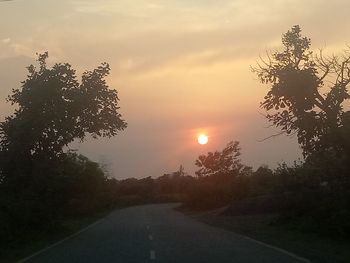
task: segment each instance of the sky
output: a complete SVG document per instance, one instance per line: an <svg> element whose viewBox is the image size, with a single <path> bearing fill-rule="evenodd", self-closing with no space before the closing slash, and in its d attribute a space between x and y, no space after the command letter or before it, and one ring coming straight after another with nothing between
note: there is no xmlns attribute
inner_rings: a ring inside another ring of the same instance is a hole
<svg viewBox="0 0 350 263"><path fill-rule="evenodd" d="M193 174L196 169L194 163L198 155L221 149L231 140L240 140L243 163L256 168L263 164L275 167L282 162L291 163L301 157L301 151L294 137L281 136L261 142L265 138L279 131L268 125L259 106L269 87L261 84L250 68L256 64L260 56L264 57L266 50L277 50L281 48L281 35L297 24L301 26L303 34L311 38L313 50L322 49L328 54L342 52L350 43L349 20L350 1L344 0L325 1L321 0L212 0L148 0L15 0L0 2L0 120L12 113L14 109L5 100L13 88L17 88L26 77L26 66L35 63L36 53L49 51L49 63L68 62L80 73L95 68L103 62L108 62L112 70L108 80L109 86L119 92L121 112L129 127L114 138L88 139L83 143L74 143L70 147L107 167L111 175L117 178L157 176L177 170L182 163L188 173ZM208 145L197 144L197 135L205 131L209 137Z"/></svg>

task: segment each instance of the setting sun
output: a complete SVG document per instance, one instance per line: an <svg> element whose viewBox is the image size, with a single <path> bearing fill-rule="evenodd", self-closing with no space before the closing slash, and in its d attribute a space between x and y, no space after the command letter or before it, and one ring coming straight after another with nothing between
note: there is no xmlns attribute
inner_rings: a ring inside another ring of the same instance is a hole
<svg viewBox="0 0 350 263"><path fill-rule="evenodd" d="M197 138L199 144L204 145L208 143L208 136L204 134L202 134L198 136L198 140Z"/></svg>

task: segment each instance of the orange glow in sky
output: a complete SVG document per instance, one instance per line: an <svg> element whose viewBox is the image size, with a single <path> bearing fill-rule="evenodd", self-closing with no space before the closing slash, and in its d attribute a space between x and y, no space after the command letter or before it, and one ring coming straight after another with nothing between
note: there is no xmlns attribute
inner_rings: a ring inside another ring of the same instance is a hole
<svg viewBox="0 0 350 263"><path fill-rule="evenodd" d="M204 134L200 134L197 139L199 144L204 145L208 143L208 136Z"/></svg>
<svg viewBox="0 0 350 263"><path fill-rule="evenodd" d="M110 63L111 75L106 79L109 87L118 91L120 112L130 126L116 137L75 143L72 147L96 162L109 163L111 175L119 179L157 176L177 170L181 164L190 175L196 171L195 159L207 149L211 151L223 149L230 140L241 142L243 163L257 168L264 163L273 167L279 163L292 161L302 157L296 137L281 136L262 142L258 142L281 130L270 127L259 107L268 89L251 70L266 50L282 50L281 35L298 23L302 27L302 35L311 38L313 51L324 47L325 54L336 54L342 51L350 41L349 36L343 36L350 26L349 11L350 1L339 0L331 1L288 1L288 9L284 1L269 0L263 1L224 0L219 1L139 0L118 0L0 1L0 122L15 110L5 99L27 76L26 66L36 63L36 53L49 52L49 64L69 62L77 72L78 80L82 72L96 68L103 61ZM325 20L329 13L337 13L337 19Z"/></svg>

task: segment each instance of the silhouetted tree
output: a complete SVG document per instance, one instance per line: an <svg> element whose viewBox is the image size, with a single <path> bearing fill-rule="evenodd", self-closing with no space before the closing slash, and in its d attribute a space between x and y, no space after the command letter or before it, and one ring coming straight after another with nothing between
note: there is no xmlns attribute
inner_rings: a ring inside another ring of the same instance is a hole
<svg viewBox="0 0 350 263"><path fill-rule="evenodd" d="M282 36L284 51L268 54L267 60L262 60L254 70L262 82L271 86L261 105L267 112L266 118L274 125L281 128L283 134L296 134L306 157L318 151L325 150L334 152L338 155L342 155L347 151L349 155L349 137L344 134L349 131L350 121L350 112L344 109L345 103L350 97L347 87L350 82L350 55L349 51L340 56L325 57L321 51L315 56L310 49L311 39L301 36L301 28L297 25Z"/></svg>
<svg viewBox="0 0 350 263"><path fill-rule="evenodd" d="M18 154L26 156L40 155L51 158L56 157L63 151L63 147L77 139L82 140L89 134L94 138L102 136L112 137L119 131L126 128L126 123L118 112L118 98L117 91L109 88L104 78L109 75L110 69L108 64L104 63L95 70L83 72L81 83L77 81L76 72L69 63L55 64L51 69L47 65L48 52L38 56L39 69L32 65L28 67L28 76L20 88L13 90L13 94L8 97L8 101L18 106L15 113L0 124L0 142L1 150L10 153L14 151Z"/></svg>
<svg viewBox="0 0 350 263"><path fill-rule="evenodd" d="M229 175L236 175L240 172L243 167L239 158L241 154L240 152L239 141L230 141L227 145L220 153L220 151L210 152L206 155L200 155L196 161L195 160L195 165L201 168L195 172L197 176L201 177L205 176L222 175L224 176Z"/></svg>
<svg viewBox="0 0 350 263"><path fill-rule="evenodd" d="M65 146L77 139L83 141L88 134L94 137L110 137L125 129L126 125L119 112L117 91L109 88L105 80L111 70L106 62L92 71L84 71L80 83L77 79L75 70L67 63L59 63L49 68L46 62L48 56L47 52L38 56L39 67L29 66L27 78L18 89L14 89L12 94L7 100L16 106L15 113L0 123L0 207L6 216L4 222L0 217L0 223L8 226L10 236L22 232L26 227L41 228L49 227L56 224L67 213L71 213L80 209L82 213L89 213L108 204L108 196L102 193L110 190L107 186L107 178L97 163L92 162L83 156L77 155L65 150Z"/></svg>
<svg viewBox="0 0 350 263"><path fill-rule="evenodd" d="M185 175L185 170L183 166L184 165L180 165L179 170L172 174L176 177L180 177Z"/></svg>

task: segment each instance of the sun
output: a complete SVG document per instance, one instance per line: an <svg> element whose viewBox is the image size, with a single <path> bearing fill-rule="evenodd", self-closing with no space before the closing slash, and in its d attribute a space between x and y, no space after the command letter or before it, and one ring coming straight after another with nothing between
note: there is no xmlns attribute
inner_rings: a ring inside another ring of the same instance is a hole
<svg viewBox="0 0 350 263"><path fill-rule="evenodd" d="M204 134L200 134L197 139L199 144L204 145L208 143L208 136Z"/></svg>

